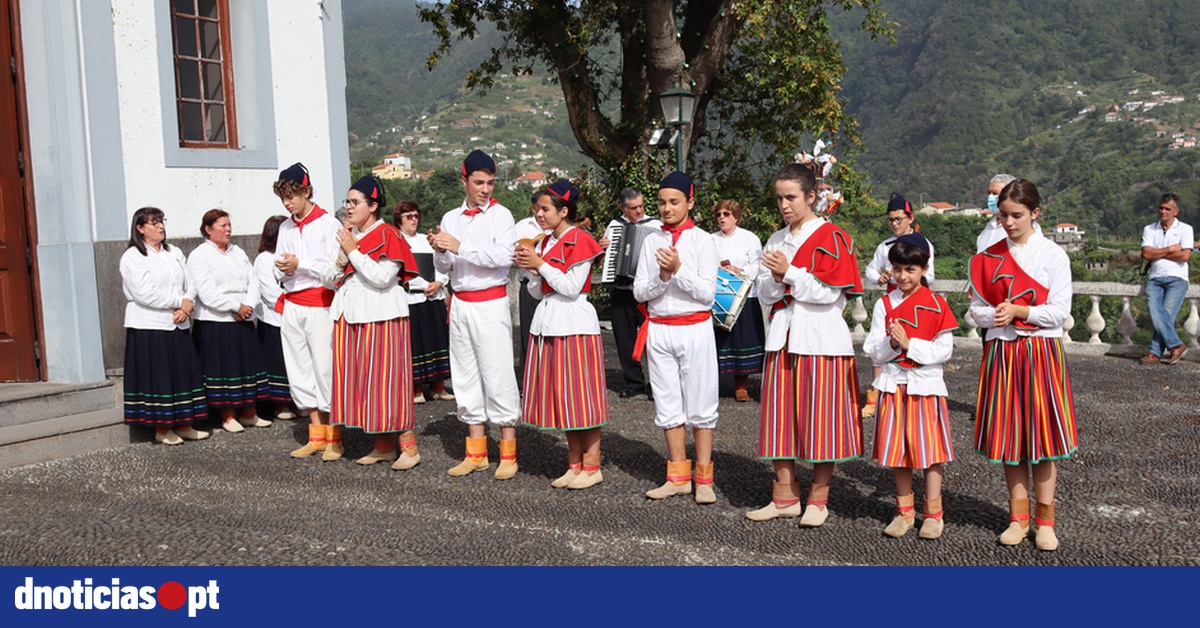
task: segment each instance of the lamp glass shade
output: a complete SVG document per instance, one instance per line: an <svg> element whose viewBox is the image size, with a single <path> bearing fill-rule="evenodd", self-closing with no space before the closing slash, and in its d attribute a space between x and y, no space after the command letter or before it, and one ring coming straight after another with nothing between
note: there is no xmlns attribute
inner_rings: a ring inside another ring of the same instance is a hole
<svg viewBox="0 0 1200 628"><path fill-rule="evenodd" d="M671 126L676 126L690 124L693 116L695 100L695 95L683 88L674 88L660 93L660 105L663 112L665 124Z"/></svg>

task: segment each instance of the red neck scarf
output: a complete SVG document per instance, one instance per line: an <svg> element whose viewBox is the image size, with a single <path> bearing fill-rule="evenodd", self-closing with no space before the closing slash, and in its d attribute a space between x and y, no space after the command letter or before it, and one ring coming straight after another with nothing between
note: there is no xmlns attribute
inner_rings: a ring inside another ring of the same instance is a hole
<svg viewBox="0 0 1200 628"><path fill-rule="evenodd" d="M696 226L693 220L689 217L676 227L671 227L664 223L661 228L672 235L672 245L676 244L684 231L695 227Z"/></svg>
<svg viewBox="0 0 1200 628"><path fill-rule="evenodd" d="M485 210L482 206L478 208L465 209L463 213L468 217L472 217L481 213ZM489 208L497 204L497 202L494 198L490 198L486 206L488 208Z"/></svg>
<svg viewBox="0 0 1200 628"><path fill-rule="evenodd" d="M314 204L313 209L301 220L296 220L294 216L292 218L298 229L302 232L304 227L319 218L328 214L318 206Z"/></svg>

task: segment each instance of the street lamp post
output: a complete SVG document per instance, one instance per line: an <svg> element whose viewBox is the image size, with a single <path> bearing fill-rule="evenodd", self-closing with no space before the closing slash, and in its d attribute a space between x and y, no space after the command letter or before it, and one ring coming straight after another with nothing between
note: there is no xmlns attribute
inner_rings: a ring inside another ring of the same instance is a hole
<svg viewBox="0 0 1200 628"><path fill-rule="evenodd" d="M663 92L659 96L665 124L675 129L676 135L675 147L676 161L676 171L684 172L683 161L683 142L682 127L691 124L694 111L695 95L689 91L678 86L674 88Z"/></svg>

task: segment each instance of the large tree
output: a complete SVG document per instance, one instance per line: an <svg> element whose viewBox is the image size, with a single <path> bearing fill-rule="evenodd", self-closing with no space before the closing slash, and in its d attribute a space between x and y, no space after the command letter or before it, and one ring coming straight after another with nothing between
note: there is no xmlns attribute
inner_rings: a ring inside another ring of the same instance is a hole
<svg viewBox="0 0 1200 628"><path fill-rule="evenodd" d="M583 153L612 172L647 160L647 138L661 116L658 95L680 85L696 94L694 122L684 133L687 147L709 139L715 144L710 163L718 168L744 167L752 156L775 166L798 149L802 138L839 136L845 149L857 143L856 122L843 110L838 83L845 70L836 41L830 37L825 11L863 9L862 27L873 37L891 38L892 30L876 0L643 0L630 1L552 0L517 2L502 0L455 0L422 7L420 17L432 25L441 43L428 57L431 69L451 48L454 38L473 38L481 21L493 22L506 37L466 78L468 88L488 88L500 72L530 72L535 65L546 65L562 87L572 129Z"/></svg>

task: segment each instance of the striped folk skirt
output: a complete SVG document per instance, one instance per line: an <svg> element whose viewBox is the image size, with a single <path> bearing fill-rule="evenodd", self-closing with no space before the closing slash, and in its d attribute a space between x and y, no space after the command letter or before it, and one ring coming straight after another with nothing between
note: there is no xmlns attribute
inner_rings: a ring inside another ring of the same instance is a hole
<svg viewBox="0 0 1200 628"><path fill-rule="evenodd" d="M727 331L715 326L714 331L717 345L718 369L720 375L746 376L760 374L763 370L765 333L761 309L758 299L749 297L732 330Z"/></svg>
<svg viewBox="0 0 1200 628"><path fill-rule="evenodd" d="M361 429L370 434L381 434L411 430L415 426L411 359L409 339L409 322L407 318L398 318L385 321L356 324L347 323L343 316L334 323L333 346L333 381L331 419L333 424Z"/></svg>
<svg viewBox="0 0 1200 628"><path fill-rule="evenodd" d="M947 400L945 396L935 395L908 395L905 385L899 385L895 393L881 393L875 423L874 456L882 466L897 468L926 469L935 464L949 462L954 459Z"/></svg>
<svg viewBox="0 0 1200 628"><path fill-rule="evenodd" d="M600 427L608 421L605 369L600 335L538 336L530 335L524 375L525 389L522 404L522 421L530 425L544 430L584 430Z"/></svg>
<svg viewBox="0 0 1200 628"><path fill-rule="evenodd" d="M1011 341L988 341L981 366L977 400L975 446L990 461L1013 465L1025 462L1036 463L1045 460L1065 459L1079 447L1071 383L1061 339L1030 336Z"/></svg>
<svg viewBox="0 0 1200 628"><path fill-rule="evenodd" d="M450 378L449 339L446 304L444 300L428 300L421 303L409 305L409 319L411 327L411 350L414 386Z"/></svg>
<svg viewBox="0 0 1200 628"><path fill-rule="evenodd" d="M183 427L208 417L206 397L200 366L189 332L185 330L147 330L126 328L124 368L124 423L159 428Z"/></svg>
<svg viewBox="0 0 1200 628"><path fill-rule="evenodd" d="M212 408L235 408L254 405L267 398L267 375L263 365L259 342L252 321L237 322L194 321L192 334L202 371L207 394L208 405Z"/></svg>
<svg viewBox="0 0 1200 628"><path fill-rule="evenodd" d="M862 457L863 449L863 436L858 403L858 384L854 356L817 356L789 354L786 345L781 351L767 353L764 370L760 409L759 457L765 459L790 459L807 462L834 462Z"/></svg>
<svg viewBox="0 0 1200 628"><path fill-rule="evenodd" d="M284 361L280 327L260 321L257 324L256 328L263 365L267 377L266 398L267 402L278 405L290 404L292 400Z"/></svg>

